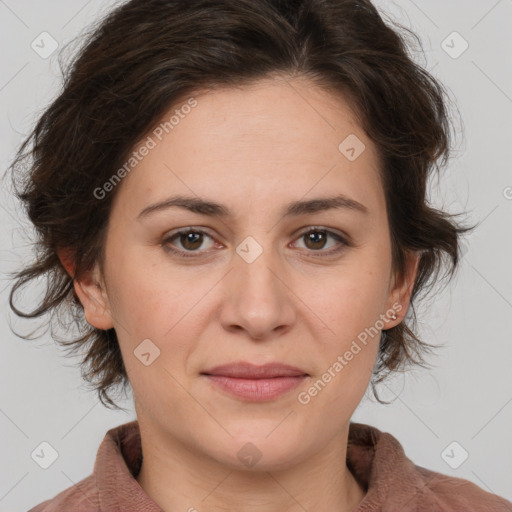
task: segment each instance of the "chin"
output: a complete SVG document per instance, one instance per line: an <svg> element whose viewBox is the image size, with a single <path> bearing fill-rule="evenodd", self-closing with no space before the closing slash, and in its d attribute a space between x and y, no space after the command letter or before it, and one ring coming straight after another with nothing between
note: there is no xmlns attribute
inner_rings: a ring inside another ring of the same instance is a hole
<svg viewBox="0 0 512 512"><path fill-rule="evenodd" d="M300 461L302 455L305 459L306 455L298 450L304 450L304 444L297 436L296 440L289 432L284 429L279 433L275 421L271 429L265 428L258 432L253 428L241 429L234 437L223 436L223 440L214 440L211 436L209 440L212 444L205 448L217 462L226 466L233 470L245 470L254 472L273 471L285 469ZM212 445L216 446L215 453L211 451Z"/></svg>

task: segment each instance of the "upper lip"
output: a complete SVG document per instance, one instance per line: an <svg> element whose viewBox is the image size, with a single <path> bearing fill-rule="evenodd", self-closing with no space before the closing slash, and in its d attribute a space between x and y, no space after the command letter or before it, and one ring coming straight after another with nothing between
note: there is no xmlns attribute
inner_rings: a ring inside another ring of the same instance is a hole
<svg viewBox="0 0 512 512"><path fill-rule="evenodd" d="M203 374L212 375L220 375L235 378L258 379L278 377L300 376L308 374L296 367L280 363L268 363L260 366L245 362L238 362L217 366L204 371Z"/></svg>

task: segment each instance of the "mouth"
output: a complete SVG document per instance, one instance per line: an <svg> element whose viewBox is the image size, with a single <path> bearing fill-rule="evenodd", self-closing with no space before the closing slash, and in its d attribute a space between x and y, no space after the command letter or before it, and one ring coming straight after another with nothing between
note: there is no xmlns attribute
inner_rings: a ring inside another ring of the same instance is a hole
<svg viewBox="0 0 512 512"><path fill-rule="evenodd" d="M306 372L296 367L280 363L268 363L260 366L245 362L238 362L217 366L203 372L202 373L206 375L216 375L235 378L252 379L264 379L282 377L294 377L308 375Z"/></svg>
<svg viewBox="0 0 512 512"><path fill-rule="evenodd" d="M292 390L305 380L310 375L299 368L279 363L271 363L260 366L245 362L240 362L215 367L200 373L217 388L230 395L248 401L256 402L272 400Z"/></svg>

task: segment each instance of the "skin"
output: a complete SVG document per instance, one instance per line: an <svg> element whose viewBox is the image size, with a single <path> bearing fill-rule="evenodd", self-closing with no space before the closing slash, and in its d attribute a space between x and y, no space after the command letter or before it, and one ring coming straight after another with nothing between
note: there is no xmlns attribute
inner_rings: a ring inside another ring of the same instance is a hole
<svg viewBox="0 0 512 512"><path fill-rule="evenodd" d="M98 266L74 284L89 324L101 329L115 328L133 392L145 459L137 482L164 511L178 510L297 511L353 510L366 495L345 464L349 421L366 391L378 352L379 336L370 337L366 346L306 405L298 401L299 392L309 389L350 346L360 333L385 315L384 330L401 322L407 310L419 258L412 254L406 275L397 280L391 271L391 248L384 193L378 174L379 161L375 146L357 123L348 102L302 79L271 79L238 88L228 88L196 95L198 105L124 178L117 191L107 231L105 273ZM213 366L242 360L258 364L277 361L299 367L310 375L298 388L267 402L251 403L225 394L199 373ZM173 207L137 220L138 213L147 206L177 194L220 202L232 211L230 218L212 217ZM339 208L284 219L279 212L291 201L328 197L341 193L366 205L369 214ZM166 243L179 250L204 254L189 259L166 252L161 242L177 229L192 226L208 231L202 242L187 245L184 237ZM352 242L335 255L321 256L341 245L335 237L309 245L303 232L314 226L349 236ZM349 161L337 148L349 134L355 134L367 147L355 161ZM160 349L160 355L147 367L133 353L143 339L149 339ZM237 254L236 247L250 235L264 251L250 264ZM239 460L236 453L249 441L261 452L261 459L250 468ZM395 320L385 313L398 304Z"/></svg>

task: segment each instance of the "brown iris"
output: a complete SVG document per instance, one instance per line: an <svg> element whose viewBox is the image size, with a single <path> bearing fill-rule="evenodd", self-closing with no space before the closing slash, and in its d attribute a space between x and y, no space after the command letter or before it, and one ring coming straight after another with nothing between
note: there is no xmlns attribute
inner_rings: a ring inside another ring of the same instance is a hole
<svg viewBox="0 0 512 512"><path fill-rule="evenodd" d="M180 234L180 241L185 249L192 250L197 249L202 246L203 240L203 234L195 232L184 233Z"/></svg>
<svg viewBox="0 0 512 512"><path fill-rule="evenodd" d="M327 237L326 233L322 231L313 231L302 236L306 239L306 246L311 249L322 249L325 245ZM311 242L313 245L312 247L307 244Z"/></svg>

